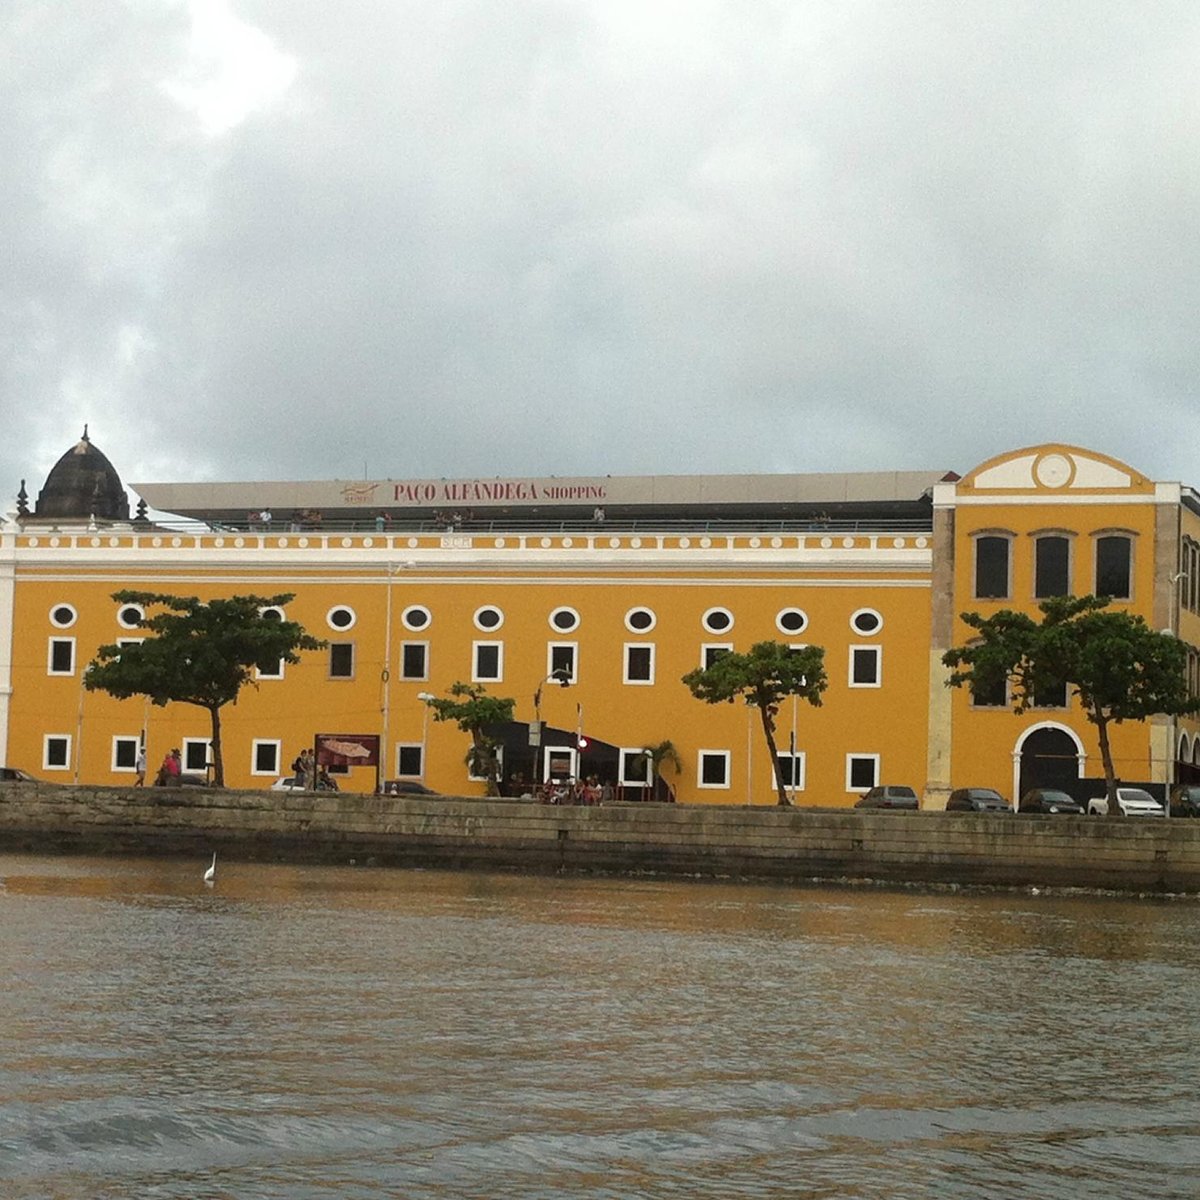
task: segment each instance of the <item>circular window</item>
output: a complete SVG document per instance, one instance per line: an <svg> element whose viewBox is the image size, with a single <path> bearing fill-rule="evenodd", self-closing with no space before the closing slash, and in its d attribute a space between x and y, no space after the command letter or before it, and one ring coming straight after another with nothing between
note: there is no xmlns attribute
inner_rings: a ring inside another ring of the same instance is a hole
<svg viewBox="0 0 1200 1200"><path fill-rule="evenodd" d="M117 613L118 624L127 629L139 628L139 622L143 620L145 616L144 609L139 605L130 604L121 606Z"/></svg>
<svg viewBox="0 0 1200 1200"><path fill-rule="evenodd" d="M558 632L569 632L577 628L580 623L580 618L577 611L569 607L561 607L552 611L549 618L550 627Z"/></svg>
<svg viewBox="0 0 1200 1200"><path fill-rule="evenodd" d="M479 630L488 631L499 629L503 624L504 616L501 610L492 606L487 606L477 609L474 615L474 623Z"/></svg>
<svg viewBox="0 0 1200 1200"><path fill-rule="evenodd" d="M797 634L803 632L808 626L808 616L803 610L796 608L789 608L780 611L776 618L776 625L778 630L786 634Z"/></svg>
<svg viewBox="0 0 1200 1200"><path fill-rule="evenodd" d="M432 616L429 610L423 606L415 605L407 607L402 613L401 620L405 627L413 631L425 629L431 622Z"/></svg>
<svg viewBox="0 0 1200 1200"><path fill-rule="evenodd" d="M881 614L876 609L864 608L854 612L850 619L851 628L857 633L863 635L873 634L882 629L883 621Z"/></svg>
<svg viewBox="0 0 1200 1200"><path fill-rule="evenodd" d="M633 632L642 633L648 632L656 626L656 616L653 611L645 608L635 608L628 611L625 617L626 628Z"/></svg>
<svg viewBox="0 0 1200 1200"><path fill-rule="evenodd" d="M52 624L60 628L67 628L74 624L77 618L77 611L70 604L57 604L50 609L49 617Z"/></svg>
<svg viewBox="0 0 1200 1200"><path fill-rule="evenodd" d="M339 631L344 631L353 627L356 622L356 614L351 608L344 606L337 606L330 609L326 617L327 624L332 628Z"/></svg>
<svg viewBox="0 0 1200 1200"><path fill-rule="evenodd" d="M705 630L712 633L723 633L733 628L734 620L732 613L723 607L715 607L707 610L702 617L702 624Z"/></svg>
<svg viewBox="0 0 1200 1200"><path fill-rule="evenodd" d="M271 606L261 610L260 615L264 620L276 622L281 622L286 619L283 609L277 606Z"/></svg>

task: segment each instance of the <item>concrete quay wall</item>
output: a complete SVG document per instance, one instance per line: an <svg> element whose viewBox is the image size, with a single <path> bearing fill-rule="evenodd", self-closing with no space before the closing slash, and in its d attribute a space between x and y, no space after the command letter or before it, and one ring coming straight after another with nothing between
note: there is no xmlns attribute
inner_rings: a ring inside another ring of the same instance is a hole
<svg viewBox="0 0 1200 1200"><path fill-rule="evenodd" d="M781 880L832 879L971 884L1071 886L1145 892L1200 892L1200 821L995 814L899 813L865 811L642 804L562 808L521 801L471 798L239 792L193 789L122 789L21 784L0 789L0 851L195 855L250 860L622 873Z"/></svg>

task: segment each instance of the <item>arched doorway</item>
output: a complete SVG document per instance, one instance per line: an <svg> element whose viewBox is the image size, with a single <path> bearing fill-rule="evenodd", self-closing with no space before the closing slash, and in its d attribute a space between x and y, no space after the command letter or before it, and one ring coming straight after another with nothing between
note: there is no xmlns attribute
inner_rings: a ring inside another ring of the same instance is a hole
<svg viewBox="0 0 1200 1200"><path fill-rule="evenodd" d="M1026 731L1018 741L1017 751L1015 800L1032 787L1055 787L1070 791L1072 785L1081 777L1083 748L1077 736L1070 730L1060 725L1041 725Z"/></svg>

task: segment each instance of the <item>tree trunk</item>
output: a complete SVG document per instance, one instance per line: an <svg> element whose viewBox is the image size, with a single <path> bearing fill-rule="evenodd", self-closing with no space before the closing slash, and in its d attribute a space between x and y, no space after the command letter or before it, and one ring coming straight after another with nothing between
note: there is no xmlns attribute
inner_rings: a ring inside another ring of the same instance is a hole
<svg viewBox="0 0 1200 1200"><path fill-rule="evenodd" d="M220 710L218 706L213 706L209 709L211 720L211 751L213 766L213 787L224 788L223 759L221 741Z"/></svg>
<svg viewBox="0 0 1200 1200"><path fill-rule="evenodd" d="M760 704L759 708L761 716L764 734L767 742L776 782L779 806L791 806L787 793L781 765L779 761L774 735L774 723L769 708Z"/></svg>
<svg viewBox="0 0 1200 1200"><path fill-rule="evenodd" d="M1117 784L1108 735L1108 718L1095 707L1091 714L1098 731L1098 738L1105 778L1108 816L1121 815L1116 792Z"/></svg>

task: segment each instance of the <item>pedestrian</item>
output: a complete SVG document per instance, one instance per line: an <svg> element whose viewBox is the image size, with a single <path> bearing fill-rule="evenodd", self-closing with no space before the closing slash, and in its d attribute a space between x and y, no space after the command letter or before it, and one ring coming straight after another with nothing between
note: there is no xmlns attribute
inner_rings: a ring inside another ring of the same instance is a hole
<svg viewBox="0 0 1200 1200"><path fill-rule="evenodd" d="M135 763L136 778L134 787L140 787L144 786L147 764L146 754L144 745L139 745Z"/></svg>

